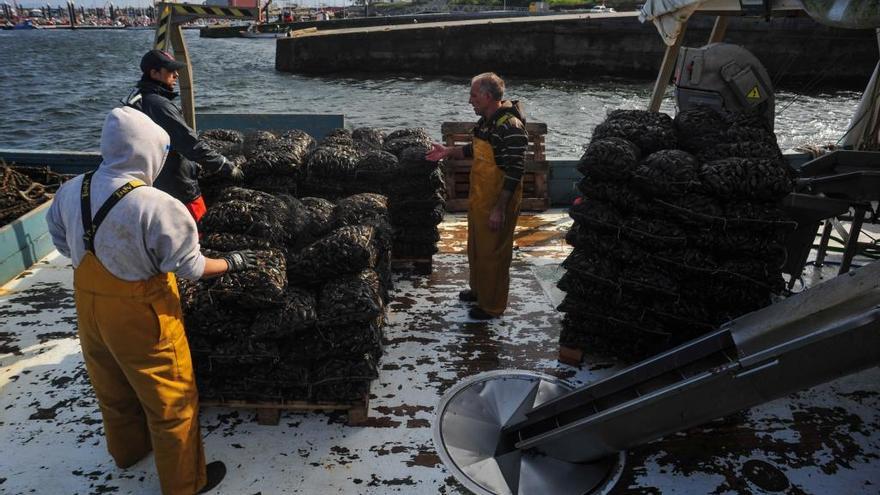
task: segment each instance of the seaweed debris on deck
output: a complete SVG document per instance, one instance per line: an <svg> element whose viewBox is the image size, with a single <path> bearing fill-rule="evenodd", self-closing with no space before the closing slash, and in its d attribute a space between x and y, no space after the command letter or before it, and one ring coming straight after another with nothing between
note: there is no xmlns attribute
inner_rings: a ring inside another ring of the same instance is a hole
<svg viewBox="0 0 880 495"><path fill-rule="evenodd" d="M210 407L200 413L208 460L225 460L230 472L215 493L467 493L442 466L430 438L434 408L442 394L460 379L482 371L511 368L539 371L580 384L613 374L621 366L602 357L588 356L580 369L556 363L560 317L555 282L562 273L558 265L570 251L563 239L570 222L563 211L523 216L516 234L510 309L502 319L489 323L470 321L456 294L466 282L465 217L451 214L441 226L441 254L435 257L435 272L428 278L406 272L396 273L385 336L385 355L373 387L368 427L346 427L343 415L284 413L279 426L261 426L252 421L252 412ZM875 368L639 447L628 452L628 465L614 493L753 493L757 492L874 494L880 483L880 370ZM151 457L126 470L117 469L105 449L100 415L81 358L76 331L70 262L54 253L0 291L0 441L9 455L0 456L0 490L4 493L159 493L158 480Z"/></svg>

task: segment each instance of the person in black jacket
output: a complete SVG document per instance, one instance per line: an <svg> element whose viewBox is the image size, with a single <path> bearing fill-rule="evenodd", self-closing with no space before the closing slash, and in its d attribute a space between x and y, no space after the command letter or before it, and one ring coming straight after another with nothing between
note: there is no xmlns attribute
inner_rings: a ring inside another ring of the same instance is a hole
<svg viewBox="0 0 880 495"><path fill-rule="evenodd" d="M143 112L171 136L171 148L164 167L153 186L166 192L183 203L198 222L207 210L198 184L199 166L204 167L209 174L218 173L236 180L242 180L244 175L241 168L219 153L209 148L185 122L182 112L172 101L179 95L174 89L179 76L178 71L186 65L176 60L170 53L160 50L152 50L143 55L140 65L142 76L135 89L129 94L124 103Z"/></svg>

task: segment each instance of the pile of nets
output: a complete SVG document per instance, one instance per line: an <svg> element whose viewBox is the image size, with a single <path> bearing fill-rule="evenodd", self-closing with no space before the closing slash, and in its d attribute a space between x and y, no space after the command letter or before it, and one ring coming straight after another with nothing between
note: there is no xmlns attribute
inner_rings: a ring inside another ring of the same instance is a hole
<svg viewBox="0 0 880 495"><path fill-rule="evenodd" d="M748 115L722 113L703 107L680 113L674 120L664 114L639 111L614 111L596 129L577 167L584 177L577 186L582 195L568 211L575 222L565 240L575 248L563 264L567 271L557 285L567 294L559 309L565 313L560 341L563 346L637 360L679 344L714 329L723 322L768 305L773 295L784 291L781 268L785 260L784 238L796 226L776 204L793 189L792 177L772 134L760 120Z"/></svg>
<svg viewBox="0 0 880 495"><path fill-rule="evenodd" d="M0 170L0 227L10 223L31 210L51 199L66 177L50 171L47 167L26 167L1 165Z"/></svg>
<svg viewBox="0 0 880 495"><path fill-rule="evenodd" d="M263 401L287 400L344 402L361 400L378 374L384 311L391 286L390 255L392 236L386 197L374 194L357 194L334 202L319 198L299 198L238 187L221 189L200 224L204 255L217 258L230 251L247 248L257 251L257 266L252 269L196 282L178 281L189 340L201 396L209 399Z"/></svg>

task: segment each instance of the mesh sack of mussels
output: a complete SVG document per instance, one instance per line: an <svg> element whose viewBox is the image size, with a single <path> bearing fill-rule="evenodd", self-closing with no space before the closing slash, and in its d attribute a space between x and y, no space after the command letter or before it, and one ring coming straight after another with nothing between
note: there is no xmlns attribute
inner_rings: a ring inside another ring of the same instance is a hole
<svg viewBox="0 0 880 495"><path fill-rule="evenodd" d="M383 310L383 303L380 293L380 286L379 277L374 270L366 269L357 274L347 275L325 282L319 292L317 309L319 325L324 326L334 326L360 322L368 322L379 316Z"/></svg>
<svg viewBox="0 0 880 495"><path fill-rule="evenodd" d="M645 193L655 197L683 196L693 191L699 184L698 175L700 168L697 158L687 152L679 150L661 150L646 157L633 173L635 184Z"/></svg>
<svg viewBox="0 0 880 495"><path fill-rule="evenodd" d="M699 176L702 188L710 194L722 198L743 198L759 201L773 202L780 199L793 190L792 172L785 161L770 159L742 158L736 157L712 161L704 164L700 171Z"/></svg>
<svg viewBox="0 0 880 495"><path fill-rule="evenodd" d="M243 147L247 160L243 167L246 178L249 182L260 176L285 177L297 177L300 173L306 155L315 145L314 139L305 132L298 130L291 130L277 135L263 131L259 131L246 135Z"/></svg>
<svg viewBox="0 0 880 495"><path fill-rule="evenodd" d="M445 207L443 203L428 202L427 206L420 205L418 201L405 201L394 204L390 212L392 223L399 228L415 227L436 226L440 224L443 220L445 215Z"/></svg>
<svg viewBox="0 0 880 495"><path fill-rule="evenodd" d="M397 177L400 169L398 157L393 154L380 149L368 149L360 155L355 167L355 182L363 184L367 184L381 191L384 191L384 186L390 181L394 181Z"/></svg>
<svg viewBox="0 0 880 495"><path fill-rule="evenodd" d="M376 243L376 227L368 225L356 225L337 228L303 249L292 258L287 270L288 278L295 284L316 284L345 274L358 273L364 269L376 267L379 256Z"/></svg>
<svg viewBox="0 0 880 495"><path fill-rule="evenodd" d="M634 144L645 155L661 150L678 148L678 141L672 119L668 115L656 112L631 110L627 111L612 111L606 120L594 129L591 142L599 139L616 137L624 139Z"/></svg>
<svg viewBox="0 0 880 495"><path fill-rule="evenodd" d="M781 155L775 136L761 116L745 112L727 112L704 106L698 106L679 113L674 120L674 126L682 148L705 159L719 159L729 157L748 157L775 158ZM767 153L767 155L755 156L760 153Z"/></svg>
<svg viewBox="0 0 880 495"><path fill-rule="evenodd" d="M229 187L235 187L243 185L241 181L236 181L224 174L214 173L210 173L204 168L200 166L198 177L199 185L206 204L209 208L214 204L221 191ZM228 155L227 158L234 164L242 168L247 160L243 155Z"/></svg>
<svg viewBox="0 0 880 495"><path fill-rule="evenodd" d="M393 154L400 158L401 154L405 149L413 147L421 147L430 150L431 146L431 139L425 128L407 128L397 130L390 133L385 137L383 145L384 150Z"/></svg>
<svg viewBox="0 0 880 495"><path fill-rule="evenodd" d="M243 155L244 134L239 131L227 129L209 129L200 133L200 142L209 148L227 157L234 155Z"/></svg>
<svg viewBox="0 0 880 495"><path fill-rule="evenodd" d="M328 326L314 326L302 329L282 340L278 340L281 350L281 354L287 359L302 363L318 362L330 358L344 358L352 356L359 356L369 352L377 361L381 356L382 350L382 326L384 321L381 316L369 322L361 322L342 325Z"/></svg>
<svg viewBox="0 0 880 495"><path fill-rule="evenodd" d="M283 227L287 231L288 251L292 253L296 253L313 242L328 234L334 227L336 203L326 199L313 197L306 197L298 199L287 195L282 195L278 197L287 204L287 211L286 222Z"/></svg>
<svg viewBox="0 0 880 495"><path fill-rule="evenodd" d="M280 307L267 309L258 313L254 318L249 330L255 338L291 338L316 324L318 319L316 298L314 292L308 289L296 287L288 287L282 297L282 301Z"/></svg>
<svg viewBox="0 0 880 495"><path fill-rule="evenodd" d="M267 240L276 246L284 245L288 238L288 234L283 227L286 223L287 209L276 209L265 204L260 204L240 199L232 199L214 204L201 219L199 223L200 231L206 234L215 233L224 233L243 234Z"/></svg>
<svg viewBox="0 0 880 495"><path fill-rule="evenodd" d="M413 243L401 241L394 241L392 251L394 256L400 258L428 258L439 252L439 248L436 243L429 243L419 242Z"/></svg>
<svg viewBox="0 0 880 495"><path fill-rule="evenodd" d="M585 198L609 205L623 213L637 213L649 208L648 199L638 190L625 183L597 180L592 177L585 177L577 183L577 188Z"/></svg>
<svg viewBox="0 0 880 495"><path fill-rule="evenodd" d="M310 371L310 393L313 400L318 401L344 402L362 400L369 391L370 382L378 377L378 368L376 360L368 352L361 356L344 359L329 359L314 365Z"/></svg>
<svg viewBox="0 0 880 495"><path fill-rule="evenodd" d="M620 137L608 137L606 138L593 139L587 147L577 166L578 170L588 179L606 181L628 181L635 170L638 166L641 152L632 142Z"/></svg>
<svg viewBox="0 0 880 495"><path fill-rule="evenodd" d="M562 321L562 330L560 334L560 342L561 346L583 349L596 354L614 356L626 361L637 361L647 356L655 354L675 345L674 336L646 325L640 325L612 317L587 313L567 313Z"/></svg>
<svg viewBox="0 0 880 495"><path fill-rule="evenodd" d="M369 221L384 220L388 218L388 201L386 197L378 194L370 193L362 193L350 196L337 201L333 220L336 227L348 226L361 224Z"/></svg>
<svg viewBox="0 0 880 495"><path fill-rule="evenodd" d="M248 332L254 320L254 311L234 305L224 304L207 290L205 281L193 281L177 278L186 332L190 337L197 336L203 336L201 349L195 341L191 342L191 348L210 353L210 342L214 340L229 338Z"/></svg>
<svg viewBox="0 0 880 495"><path fill-rule="evenodd" d="M385 133L382 129L366 127L362 127L352 130L352 137L353 141L363 144L370 148L380 150L382 149L386 137Z"/></svg>
<svg viewBox="0 0 880 495"><path fill-rule="evenodd" d="M356 175L357 165L364 153L352 145L347 145L342 141L327 142L327 137L320 145L310 152L306 160L306 178L311 179L333 179L339 181L350 181L355 179Z"/></svg>
<svg viewBox="0 0 880 495"><path fill-rule="evenodd" d="M285 255L282 251L275 249L255 251L257 261L255 267L243 271L232 273L226 273L218 277L203 281L203 286L213 299L223 304L235 305L248 308L267 308L283 304L287 281ZM204 255L213 258L221 258L224 253L204 250Z"/></svg>

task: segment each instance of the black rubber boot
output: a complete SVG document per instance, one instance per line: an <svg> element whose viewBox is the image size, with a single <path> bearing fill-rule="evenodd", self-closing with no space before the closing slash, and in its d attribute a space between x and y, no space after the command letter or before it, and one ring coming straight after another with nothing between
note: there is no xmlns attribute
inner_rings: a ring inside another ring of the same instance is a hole
<svg viewBox="0 0 880 495"><path fill-rule="evenodd" d="M477 302L477 294L472 290L468 289L460 292L458 296L459 300L467 302Z"/></svg>
<svg viewBox="0 0 880 495"><path fill-rule="evenodd" d="M475 306L475 307L471 308L468 314L471 319L480 320L489 320L497 317L486 312L480 308Z"/></svg>
<svg viewBox="0 0 880 495"><path fill-rule="evenodd" d="M206 465L206 475L207 481L205 485L198 493L201 494L209 492L219 485L226 475L226 468L224 463L220 461L215 461Z"/></svg>

